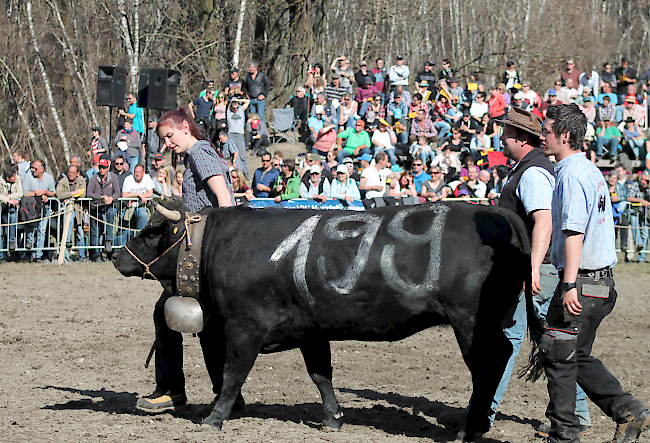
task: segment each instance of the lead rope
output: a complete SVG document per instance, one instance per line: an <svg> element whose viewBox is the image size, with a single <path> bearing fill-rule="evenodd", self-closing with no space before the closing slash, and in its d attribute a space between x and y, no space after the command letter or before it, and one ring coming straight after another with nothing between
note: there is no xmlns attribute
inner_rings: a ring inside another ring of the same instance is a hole
<svg viewBox="0 0 650 443"><path fill-rule="evenodd" d="M163 253L147 264L141 260L129 249L127 245L124 245L124 249L140 264L144 267L145 270L142 276L143 280L146 274L150 275L154 280L159 281L155 276L155 275L150 272L150 266L151 266L168 252L181 242L187 234L187 219L186 221L186 229L182 236L175 242L163 252ZM189 236L188 239L189 242Z"/></svg>

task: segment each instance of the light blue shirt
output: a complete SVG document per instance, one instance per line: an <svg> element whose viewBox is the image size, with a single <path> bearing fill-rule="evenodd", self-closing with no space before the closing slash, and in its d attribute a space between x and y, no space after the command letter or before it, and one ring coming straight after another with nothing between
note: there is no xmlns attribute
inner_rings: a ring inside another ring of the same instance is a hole
<svg viewBox="0 0 650 443"><path fill-rule="evenodd" d="M356 200L360 200L360 194L357 185L354 179L348 178L345 183L341 183L336 177L332 182L330 192L330 197L343 200L346 196Z"/></svg>
<svg viewBox="0 0 650 443"><path fill-rule="evenodd" d="M527 214L531 213L538 210L552 210L552 204L553 192L555 185L555 177L544 168L534 166L525 170L521 177L516 190L516 194L523 204Z"/></svg>
<svg viewBox="0 0 650 443"><path fill-rule="evenodd" d="M617 262L615 247L615 235L611 203L608 189L601 171L580 152L569 156L555 165L556 181L552 204L553 236L552 263L559 269L565 268L565 253L566 231L574 231L584 234L582 254L579 269L584 270L594 270L613 267Z"/></svg>

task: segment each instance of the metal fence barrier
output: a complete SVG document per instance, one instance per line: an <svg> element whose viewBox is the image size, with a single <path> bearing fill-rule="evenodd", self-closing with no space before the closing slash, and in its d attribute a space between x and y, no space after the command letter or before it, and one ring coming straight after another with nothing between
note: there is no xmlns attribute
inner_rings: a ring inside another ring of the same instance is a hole
<svg viewBox="0 0 650 443"><path fill-rule="evenodd" d="M101 209L93 206L91 198L79 198L69 199L63 202L56 198L50 198L43 206L38 224L35 228L26 228L33 221L19 222L17 217L19 208L8 205L0 205L0 258L6 257L9 252L13 251L24 257L28 254L33 254L33 258L54 257L58 251L64 251L60 246L65 245L66 259L70 251L76 251L80 258L86 257L94 250L103 250L105 238L112 238L113 248L122 248L129 238L139 231L135 223L142 227L149 218L148 209L140 204L136 207L132 206L140 200L136 198L121 198L110 205L103 205ZM66 217L68 213L68 230L65 229ZM67 235L63 240L65 231Z"/></svg>

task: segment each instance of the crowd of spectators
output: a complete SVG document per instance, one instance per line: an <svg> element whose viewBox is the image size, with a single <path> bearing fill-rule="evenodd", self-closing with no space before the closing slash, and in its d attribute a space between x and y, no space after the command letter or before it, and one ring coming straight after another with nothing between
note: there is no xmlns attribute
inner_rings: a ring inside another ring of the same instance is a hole
<svg viewBox="0 0 650 443"><path fill-rule="evenodd" d="M444 60L439 71L430 60L414 76L401 55L389 66L379 57L371 69L366 61L360 61L356 71L348 57L336 57L331 64L315 63L309 67L305 84L298 87L285 106L293 109L301 139L307 146L307 152L294 159L283 159L281 151L270 149L271 135L265 119L266 99L271 89L270 81L253 61L244 79L234 67L219 89L211 78L187 108L228 162L237 203L245 204L255 198L269 198L279 202L305 197L322 203L331 198L344 202L361 200L366 208L388 205L408 205L447 198L498 199L511 164L501 153L501 123L513 107L521 107L544 119L549 106L576 102L589 121L584 151L593 162L609 158L611 167L622 154L641 161L643 170L650 166L645 129L646 110L642 96L650 80L650 69L646 69L640 77L624 58L618 67L606 62L600 72L591 68L582 73L571 58L552 85L537 91L520 75L514 62L508 62L499 83L485 85L477 72L461 79L450 60ZM16 222L23 197L31 197L43 206L39 216L48 217L53 207L45 203L53 197L64 203L71 198L93 199L82 208L90 212L90 219L78 209L72 218L67 242L83 246L85 241L97 249L80 250L79 259L99 261L111 256L112 244L123 244L131 233L105 224L141 230L149 216L142 202L151 197L180 196L182 192L183 169L166 167L164 149L158 136L156 118L148 118L147 125L134 95L129 93L116 133L108 144L99 127L92 127L92 137L87 153L92 165L85 173L81 168L82 158L74 154L67 171L56 180L46 172L43 160L29 162L27 153L17 150L0 180L0 199L3 224ZM620 162L609 177L617 221L622 226L645 227L646 221L645 207L649 206L648 173L633 177ZM50 261L52 253L41 249L49 242L49 223L46 219L29 228L2 227L0 248L14 249L19 241L29 251L18 255L20 259ZM647 230L636 229L633 236L621 235L622 248L647 249ZM249 174L247 152L261 157L262 166ZM120 196L133 199L125 203L119 200ZM2 261L8 257L0 250Z"/></svg>

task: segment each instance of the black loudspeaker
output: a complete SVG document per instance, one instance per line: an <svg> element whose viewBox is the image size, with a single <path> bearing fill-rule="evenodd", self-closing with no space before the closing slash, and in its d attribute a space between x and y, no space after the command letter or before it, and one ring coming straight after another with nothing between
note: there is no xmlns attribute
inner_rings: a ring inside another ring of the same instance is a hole
<svg viewBox="0 0 650 443"><path fill-rule="evenodd" d="M138 106L142 108L168 110L177 109L177 90L180 80L180 73L174 70L151 68L141 68L138 89Z"/></svg>
<svg viewBox="0 0 650 443"><path fill-rule="evenodd" d="M101 106L124 107L125 103L126 85L126 79L127 71L125 67L105 66L99 66L97 82L97 94L96 105Z"/></svg>

